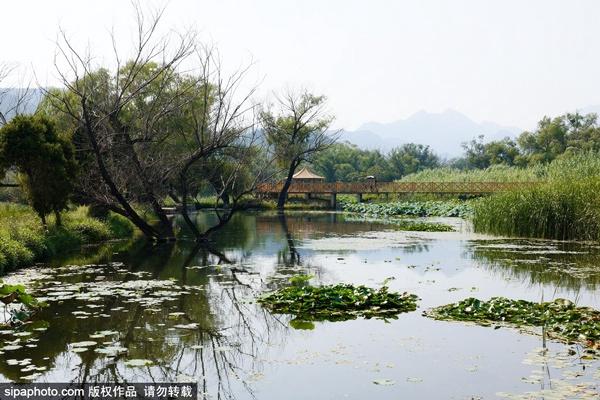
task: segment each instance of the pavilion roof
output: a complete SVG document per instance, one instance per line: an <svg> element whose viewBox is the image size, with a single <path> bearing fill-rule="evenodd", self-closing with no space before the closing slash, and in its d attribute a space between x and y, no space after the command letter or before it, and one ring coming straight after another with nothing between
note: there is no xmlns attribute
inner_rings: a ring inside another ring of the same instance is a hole
<svg viewBox="0 0 600 400"><path fill-rule="evenodd" d="M315 179L324 180L325 178L316 174L311 171L306 167L303 167L302 169L297 172L293 175L293 179Z"/></svg>

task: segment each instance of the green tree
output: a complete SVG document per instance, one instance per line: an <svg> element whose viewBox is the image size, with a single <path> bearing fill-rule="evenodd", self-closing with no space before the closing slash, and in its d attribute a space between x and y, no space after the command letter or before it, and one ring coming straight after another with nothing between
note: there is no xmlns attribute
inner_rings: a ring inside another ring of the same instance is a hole
<svg viewBox="0 0 600 400"><path fill-rule="evenodd" d="M317 154L331 146L336 140L336 135L331 134L327 131L334 118L326 114L324 109L326 98L322 96L316 96L306 91L300 94L288 93L284 96L277 98L279 109L275 112L268 109L261 111L260 119L269 145L276 159L285 172L285 180L278 197L277 207L282 210L287 199L287 195L295 170L304 162L311 162Z"/></svg>
<svg viewBox="0 0 600 400"><path fill-rule="evenodd" d="M463 143L462 146L465 151L465 159L467 168L474 169L481 169L486 168L490 166L490 161L489 157L486 153L485 149L486 150L484 142L484 135L479 135L478 137L466 143Z"/></svg>
<svg viewBox="0 0 600 400"><path fill-rule="evenodd" d="M426 169L439 167L440 163L439 157L431 150L429 146L412 143L408 143L393 149L389 154L388 161L393 171L394 179L398 179L406 175Z"/></svg>
<svg viewBox="0 0 600 400"><path fill-rule="evenodd" d="M560 155L564 153L567 147L568 131L568 126L563 115L552 119L545 116L538 124L538 129L533 132L523 132L517 140L519 145L528 164L545 163L552 161Z"/></svg>
<svg viewBox="0 0 600 400"><path fill-rule="evenodd" d="M500 164L510 166L515 165L519 163L520 153L519 149L515 141L507 137L501 140L489 142L485 146L484 152L490 165L496 165Z"/></svg>
<svg viewBox="0 0 600 400"><path fill-rule="evenodd" d="M56 216L57 226L61 223L60 212L66 208L68 199L72 190L77 166L74 155L74 149L70 141L57 134L54 123L46 117L40 116L17 116L0 129L0 164L3 169L13 168L18 172L21 185L32 207L40 217L46 227L46 215L53 212Z"/></svg>

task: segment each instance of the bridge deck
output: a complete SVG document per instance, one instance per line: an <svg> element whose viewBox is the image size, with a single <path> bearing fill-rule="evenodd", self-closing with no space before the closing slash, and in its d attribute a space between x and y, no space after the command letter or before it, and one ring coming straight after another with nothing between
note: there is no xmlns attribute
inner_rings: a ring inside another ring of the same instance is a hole
<svg viewBox="0 0 600 400"><path fill-rule="evenodd" d="M486 194L528 187L537 183L535 182L376 182L329 182L303 183L293 182L290 187L288 193L293 194L358 194L379 193L383 194L388 193L424 193L477 194ZM279 182L260 185L258 188L258 193L271 194L280 193L283 183Z"/></svg>

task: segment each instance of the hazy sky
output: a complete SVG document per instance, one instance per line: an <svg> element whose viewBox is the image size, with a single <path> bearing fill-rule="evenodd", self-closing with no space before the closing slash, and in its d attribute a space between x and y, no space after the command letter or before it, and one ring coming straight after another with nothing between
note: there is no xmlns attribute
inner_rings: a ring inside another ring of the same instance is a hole
<svg viewBox="0 0 600 400"><path fill-rule="evenodd" d="M481 122L486 120L530 129L540 117L600 104L600 0L319 0L172 0L168 2L165 26L178 29L194 25L204 40L217 44L226 64L236 66L253 59L256 63L254 74L263 78L262 94L288 86L304 86L328 96L339 127L354 128L367 121L386 122L405 117L421 109L437 113L451 107ZM125 27L133 21L130 3L124 0L2 0L0 60L14 62L35 69L39 80L45 84L57 83L51 70L56 38L59 24L75 39L90 42L94 53L102 57L109 49L98 43L112 27ZM128 43L129 37L122 33L122 45ZM156 0L152 4L165 4Z"/></svg>

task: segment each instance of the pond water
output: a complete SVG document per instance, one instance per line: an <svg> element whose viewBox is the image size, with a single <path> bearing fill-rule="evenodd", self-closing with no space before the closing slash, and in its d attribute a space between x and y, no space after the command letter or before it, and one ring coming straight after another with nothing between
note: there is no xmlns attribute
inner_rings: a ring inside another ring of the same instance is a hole
<svg viewBox="0 0 600 400"><path fill-rule="evenodd" d="M208 248L185 240L152 248L139 239L83 249L80 254L21 271L5 278L9 281L24 281L50 305L35 317L35 321L20 332L3 331L0 337L0 381L73 382L198 382L202 399L379 399L600 398L600 363L580 346L548 341L546 351L541 351L542 337L509 328L498 329L455 322L436 321L421 315L425 309L471 297L486 299L496 295L535 301L565 298L600 310L600 246L593 244L495 238L472 234L466 222L448 219L458 231L441 233L395 231L392 225L364 221L334 213L292 213L283 218L273 213L249 213L236 215ZM394 321L360 319L342 322L316 322L301 329L290 327L290 316L270 314L254 301L258 295L286 285L289 277L299 273L314 274L313 284L351 283L377 287L390 276L389 289L417 294L420 298L418 311L398 315ZM199 224L210 223L211 215L197 214Z"/></svg>

